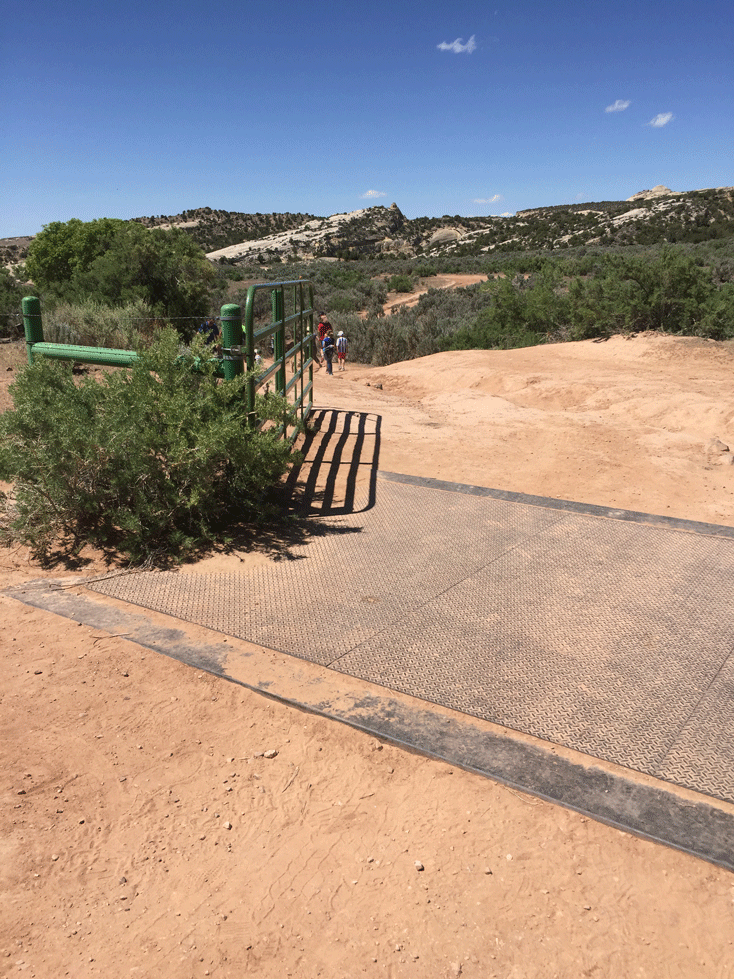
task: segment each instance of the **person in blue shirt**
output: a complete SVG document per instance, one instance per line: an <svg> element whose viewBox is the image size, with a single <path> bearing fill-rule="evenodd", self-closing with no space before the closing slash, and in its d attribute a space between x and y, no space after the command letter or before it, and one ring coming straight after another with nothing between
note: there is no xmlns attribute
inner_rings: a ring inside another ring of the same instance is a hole
<svg viewBox="0 0 734 979"><path fill-rule="evenodd" d="M213 345L217 343L219 339L219 330L216 324L216 321L212 319L207 319L205 323L201 324L198 330L199 334L204 336L208 344Z"/></svg>
<svg viewBox="0 0 734 979"><path fill-rule="evenodd" d="M322 340L322 351L326 365L327 375L333 375L333 357L335 349L333 335L330 328Z"/></svg>

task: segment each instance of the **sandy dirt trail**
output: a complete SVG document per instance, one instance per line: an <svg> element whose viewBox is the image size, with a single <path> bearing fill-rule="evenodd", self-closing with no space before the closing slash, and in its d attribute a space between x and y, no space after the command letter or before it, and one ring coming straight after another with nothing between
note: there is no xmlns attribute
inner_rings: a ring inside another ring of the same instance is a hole
<svg viewBox="0 0 734 979"><path fill-rule="evenodd" d="M419 288L411 293L394 293L383 306L383 310L386 314L398 307L412 307L418 304L420 297L425 294L431 289L456 289L488 280L485 274L458 274L443 274L429 277L421 280Z"/></svg>
<svg viewBox="0 0 734 979"><path fill-rule="evenodd" d="M165 979L323 977L566 979L570 976L729 979L734 973L734 876L723 870L438 762L412 755L329 721L300 712L101 632L0 595L0 765L0 977L135 976ZM381 415L380 469L734 525L734 409L731 398L733 346L659 335L502 352L450 353L381 369L349 364L345 374L316 374L317 404ZM1 587L50 575L73 581L105 566L93 552L79 570L38 568L20 548L0 552ZM22 344L0 346L0 409L8 406L7 386L25 355ZM266 555L233 554L215 561L268 560ZM205 631L185 626L194 639Z"/></svg>

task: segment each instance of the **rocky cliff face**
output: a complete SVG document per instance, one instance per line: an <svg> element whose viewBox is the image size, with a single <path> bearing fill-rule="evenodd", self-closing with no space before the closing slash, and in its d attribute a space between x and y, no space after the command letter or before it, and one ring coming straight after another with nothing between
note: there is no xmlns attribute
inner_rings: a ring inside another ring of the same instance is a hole
<svg viewBox="0 0 734 979"><path fill-rule="evenodd" d="M409 246L402 234L408 221L394 202L389 208L380 206L309 220L299 228L270 235L254 241L243 242L208 253L210 260L267 261L277 257L281 259L292 257L298 259L357 257L382 251L396 251Z"/></svg>
<svg viewBox="0 0 734 979"><path fill-rule="evenodd" d="M674 196L681 196L681 192L674 192L663 185L658 185L650 190L644 190L633 195L626 200L630 202L642 200L652 200L656 198Z"/></svg>

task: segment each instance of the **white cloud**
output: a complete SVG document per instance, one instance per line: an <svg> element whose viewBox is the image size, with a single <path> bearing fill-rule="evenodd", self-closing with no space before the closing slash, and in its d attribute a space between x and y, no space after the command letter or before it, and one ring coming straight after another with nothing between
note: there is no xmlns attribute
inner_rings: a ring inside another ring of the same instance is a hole
<svg viewBox="0 0 734 979"><path fill-rule="evenodd" d="M617 99L614 103L606 107L605 110L606 113L620 112L626 110L630 106L631 102L630 100L625 100Z"/></svg>
<svg viewBox="0 0 734 979"><path fill-rule="evenodd" d="M469 39L466 44L462 43L463 38L458 38L452 42L442 42L436 46L440 51L450 51L456 54L466 53L470 54L476 49L477 45L475 39L475 35L472 35Z"/></svg>
<svg viewBox="0 0 734 979"><path fill-rule="evenodd" d="M650 122L649 125L656 128L659 128L664 126L673 119L673 112L658 113Z"/></svg>
<svg viewBox="0 0 734 979"><path fill-rule="evenodd" d="M387 196L386 193L381 192L376 190L369 190L359 196L362 199L369 199L382 198Z"/></svg>
<svg viewBox="0 0 734 979"><path fill-rule="evenodd" d="M475 198L472 202L476 204L489 204L497 202L502 200L503 198L501 194L496 194L490 198Z"/></svg>

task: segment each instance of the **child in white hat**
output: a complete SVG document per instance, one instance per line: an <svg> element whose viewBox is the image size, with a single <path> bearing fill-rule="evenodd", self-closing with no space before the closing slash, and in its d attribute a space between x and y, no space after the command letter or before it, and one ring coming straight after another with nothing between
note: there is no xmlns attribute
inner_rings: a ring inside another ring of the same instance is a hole
<svg viewBox="0 0 734 979"><path fill-rule="evenodd" d="M344 331L340 330L338 333L336 343L336 348L338 360L338 369L344 371L345 367L348 345L347 337L344 335Z"/></svg>

